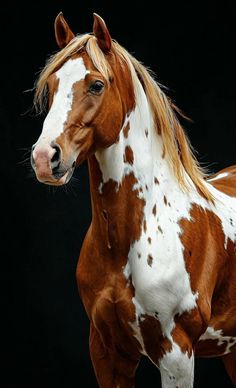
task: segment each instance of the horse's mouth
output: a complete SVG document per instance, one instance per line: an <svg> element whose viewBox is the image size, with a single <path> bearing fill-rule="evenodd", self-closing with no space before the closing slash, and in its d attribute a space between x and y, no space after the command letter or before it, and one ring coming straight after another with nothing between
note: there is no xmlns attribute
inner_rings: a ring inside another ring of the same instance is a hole
<svg viewBox="0 0 236 388"><path fill-rule="evenodd" d="M72 167L67 170L68 171L63 171L57 172L53 174L49 177L39 177L37 174L37 170L36 173L37 179L42 183L49 185L56 186L61 186L67 184L70 180L72 176L74 171L74 167Z"/></svg>

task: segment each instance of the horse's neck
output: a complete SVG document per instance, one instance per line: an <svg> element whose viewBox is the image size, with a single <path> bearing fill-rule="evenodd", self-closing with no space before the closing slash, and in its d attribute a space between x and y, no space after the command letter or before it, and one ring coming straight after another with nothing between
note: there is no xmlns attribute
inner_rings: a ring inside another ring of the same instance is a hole
<svg viewBox="0 0 236 388"><path fill-rule="evenodd" d="M102 178L99 189L102 195L104 185L111 180L115 182L118 190L124 179L130 174L135 176L137 183L132 189L139 187L148 192L157 181L163 186L167 184L175 184L175 179L167 161L164 156L162 138L158 133L155 125L150 107L143 89L140 84L136 107L126 118L118 140L115 144L104 150L101 150L96 153L96 158L102 174ZM159 181L158 177L163 177Z"/></svg>
<svg viewBox="0 0 236 388"><path fill-rule="evenodd" d="M95 223L102 213L104 217L108 217L113 226L113 231L117 238L117 241L123 239L123 230L125 234L130 233L135 240L140 231L136 229L138 224L143 223L143 216L145 211L145 218L168 205L168 193L173 189L178 197L183 195L177 184L169 165L163 154L163 145L161 136L158 135L151 111L144 93L141 88L136 107L126 118L118 140L115 144L104 150L97 151L95 156L91 157L89 162L90 168L90 178L94 221Z"/></svg>

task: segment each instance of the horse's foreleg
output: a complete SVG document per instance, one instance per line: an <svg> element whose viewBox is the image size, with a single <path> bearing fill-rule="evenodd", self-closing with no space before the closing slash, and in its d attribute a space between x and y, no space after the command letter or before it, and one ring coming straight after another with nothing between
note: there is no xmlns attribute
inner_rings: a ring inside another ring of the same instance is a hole
<svg viewBox="0 0 236 388"><path fill-rule="evenodd" d="M100 388L133 388L134 386L135 372L139 362L139 360L133 360L127 357L119 352L115 349L111 347L106 347L103 342L101 338L99 333L93 325L92 323L90 326L90 353L96 377Z"/></svg>
<svg viewBox="0 0 236 388"><path fill-rule="evenodd" d="M165 344L162 348L165 353L159 361L160 373L161 371L162 388L193 388L194 372L194 356L191 344L187 336L181 333L181 337L175 335L174 331L171 341L165 349Z"/></svg>

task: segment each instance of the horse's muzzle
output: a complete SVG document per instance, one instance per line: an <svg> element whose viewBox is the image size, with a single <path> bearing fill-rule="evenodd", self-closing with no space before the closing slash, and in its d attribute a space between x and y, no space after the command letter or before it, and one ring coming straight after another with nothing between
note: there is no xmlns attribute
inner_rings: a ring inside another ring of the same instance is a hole
<svg viewBox="0 0 236 388"><path fill-rule="evenodd" d="M55 185L62 185L68 182L73 174L74 166L69 167L71 168L66 168L62 166L62 153L61 149L59 145L52 142L51 145L45 144L37 144L32 147L31 158L31 165L35 172L37 179L41 182L46 184Z"/></svg>

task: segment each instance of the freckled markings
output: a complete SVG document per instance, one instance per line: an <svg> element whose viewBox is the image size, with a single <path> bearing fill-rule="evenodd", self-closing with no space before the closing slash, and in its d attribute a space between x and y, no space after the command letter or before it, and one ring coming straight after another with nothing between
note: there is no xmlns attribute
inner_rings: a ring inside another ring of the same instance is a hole
<svg viewBox="0 0 236 388"><path fill-rule="evenodd" d="M145 219L143 222L143 227L145 234L147 230L147 224Z"/></svg>
<svg viewBox="0 0 236 388"><path fill-rule="evenodd" d="M123 130L124 138L128 139L126 138L128 138L128 133L130 129L130 123L128 122L124 128Z"/></svg>
<svg viewBox="0 0 236 388"><path fill-rule="evenodd" d="M151 237L148 237L148 243L151 244Z"/></svg>
<svg viewBox="0 0 236 388"><path fill-rule="evenodd" d="M151 267L152 267L153 259L152 255L150 254L148 254L147 261L148 265Z"/></svg>
<svg viewBox="0 0 236 388"><path fill-rule="evenodd" d="M155 217L156 215L156 203L153 207L152 212Z"/></svg>

